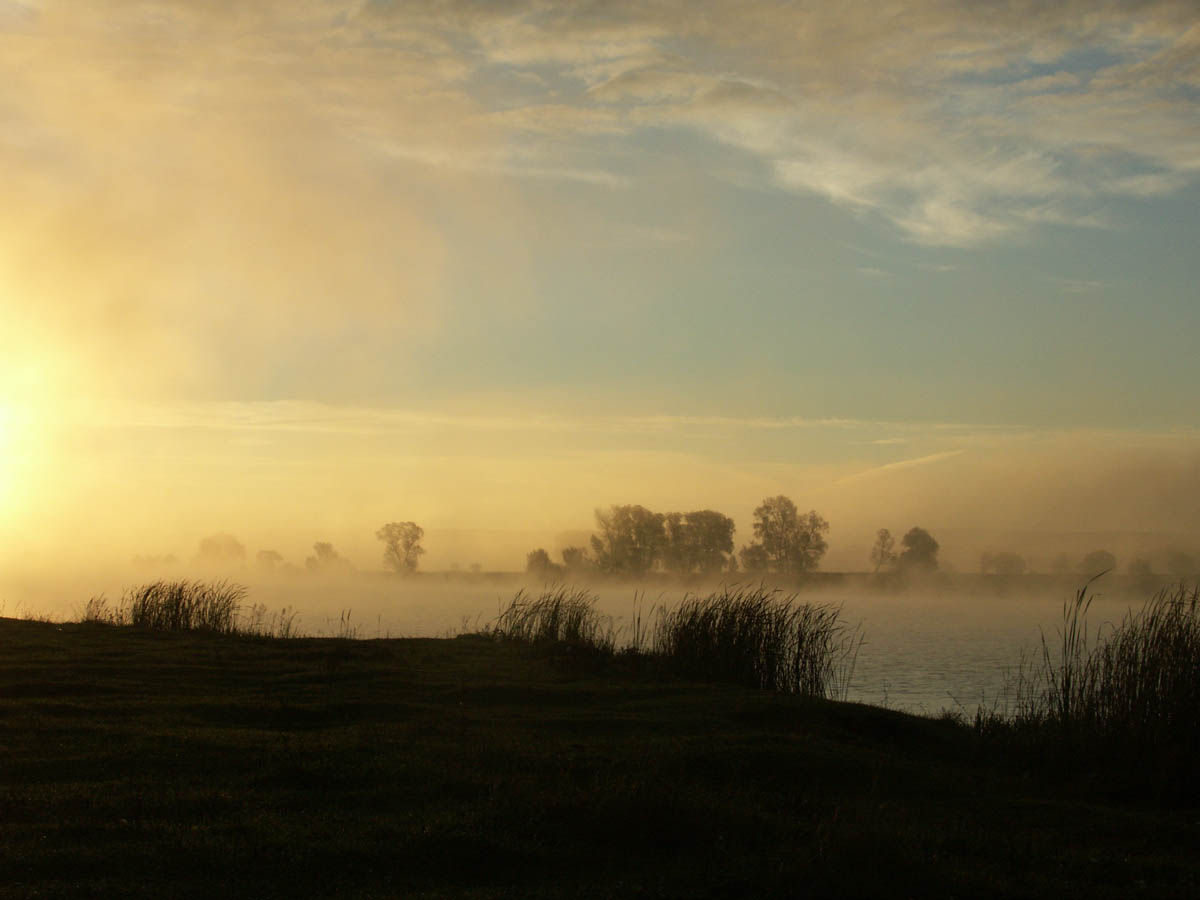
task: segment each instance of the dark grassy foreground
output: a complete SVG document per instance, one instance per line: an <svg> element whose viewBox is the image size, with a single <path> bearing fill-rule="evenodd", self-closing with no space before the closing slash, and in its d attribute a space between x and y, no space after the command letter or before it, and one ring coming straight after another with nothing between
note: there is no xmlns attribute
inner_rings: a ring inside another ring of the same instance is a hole
<svg viewBox="0 0 1200 900"><path fill-rule="evenodd" d="M579 654L561 643L537 648L480 637L438 640L279 639L2 619L0 636L0 894L6 897L647 897L866 896L893 897L1195 897L1200 891L1200 812L1109 796L1095 777L1030 771L1024 757L1002 755L970 728L881 709L668 678L634 657Z"/></svg>

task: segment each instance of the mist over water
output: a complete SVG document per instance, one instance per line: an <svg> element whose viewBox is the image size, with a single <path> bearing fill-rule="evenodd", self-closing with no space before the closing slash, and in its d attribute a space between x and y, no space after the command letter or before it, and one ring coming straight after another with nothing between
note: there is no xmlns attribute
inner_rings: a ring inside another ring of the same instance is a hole
<svg viewBox="0 0 1200 900"><path fill-rule="evenodd" d="M978 707L1003 704L1007 686L1023 660L1040 656L1043 634L1052 653L1056 652L1063 605L1083 581L1079 576L1039 577L1011 580L971 576L947 576L899 590L878 590L866 576L851 576L832 586L810 586L797 592L798 602L835 605L861 638L848 699L927 715L951 708L969 715ZM380 573L262 573L247 569L223 574L210 571L100 571L72 576L0 576L0 616L31 615L57 620L78 619L88 598L102 594L117 602L127 588L158 578L228 578L248 587L247 607L263 608L267 619L287 609L293 614L296 633L306 636L352 636L357 638L446 637L488 627L521 589L537 594L545 583L513 574L426 574L407 579ZM619 646L632 640L634 619L640 615L643 629L652 628L659 607L672 608L687 594L718 589L721 583L682 586L668 583L596 582L587 586L597 598L597 610L612 620ZM1126 611L1150 599L1156 585L1123 577L1108 576L1096 583L1089 622L1093 630L1119 621Z"/></svg>

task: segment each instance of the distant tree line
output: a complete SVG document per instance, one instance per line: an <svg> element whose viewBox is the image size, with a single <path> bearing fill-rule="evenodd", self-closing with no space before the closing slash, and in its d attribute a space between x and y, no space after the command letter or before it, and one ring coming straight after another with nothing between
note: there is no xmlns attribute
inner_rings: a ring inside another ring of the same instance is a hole
<svg viewBox="0 0 1200 900"><path fill-rule="evenodd" d="M773 574L800 576L817 571L826 552L829 523L814 510L802 514L790 498L780 495L764 499L754 511L752 540L735 550L733 518L712 509L658 514L640 505L617 505L595 510L596 529L586 546L565 546L558 562L542 547L527 553L526 572L545 578L602 574L634 577L657 571L683 576L744 572L751 575ZM912 527L897 541L888 528L880 529L868 555L872 572L926 573L939 570L939 542L923 527ZM374 535L383 545L383 566L401 576L417 573L423 549L424 529L411 520L383 524ZM260 572L317 574L355 571L353 565L329 542L317 541L302 567L288 563L275 549L258 550L254 560ZM201 538L193 562L214 568L246 565L247 548L230 533L217 533ZM1110 551L1099 548L1074 560L1062 552L1050 562L1050 572L1089 575L1118 570L1118 558ZM979 572L1008 577L1022 576L1033 570L1028 558L1010 550L986 551L980 555ZM1158 559L1167 574L1182 579L1200 576L1198 556L1175 548ZM1146 556L1134 556L1123 570L1134 577L1151 577L1156 571ZM174 555L136 556L133 561L138 567L161 568L181 563Z"/></svg>
<svg viewBox="0 0 1200 900"><path fill-rule="evenodd" d="M801 514L793 502L783 495L765 499L754 511L754 539L735 553L735 523L728 515L709 509L686 512L656 513L640 505L616 505L595 511L596 533L590 538L590 548L572 546L561 550L562 563L555 563L544 548L538 548L527 554L526 572L544 577L592 571L600 574L638 576L657 570L679 575L712 575L743 570L754 573L802 574L816 570L828 546L824 538L830 524L815 511Z"/></svg>
<svg viewBox="0 0 1200 900"><path fill-rule="evenodd" d="M889 529L884 528L879 530L869 555L870 562L874 572L898 571L908 573L930 573L936 571L939 566L938 554L940 547L939 543L925 528L913 527L902 536L898 550L896 542Z"/></svg>
<svg viewBox="0 0 1200 900"><path fill-rule="evenodd" d="M383 561L385 566L399 574L411 574L416 572L420 556L426 552L422 545L424 530L412 521L387 523L376 532L376 538L384 544ZM255 557L256 568L265 573L286 573L293 574L305 571L312 574L346 572L355 571L352 562L340 554L330 542L318 541L313 544L313 554L306 557L303 569L286 561L282 554L273 549L259 550ZM247 554L245 547L235 536L225 533L218 533L201 538L194 561L197 565L224 568L245 566ZM160 567L177 564L178 560L174 555L162 556L139 556L134 558L134 565Z"/></svg>

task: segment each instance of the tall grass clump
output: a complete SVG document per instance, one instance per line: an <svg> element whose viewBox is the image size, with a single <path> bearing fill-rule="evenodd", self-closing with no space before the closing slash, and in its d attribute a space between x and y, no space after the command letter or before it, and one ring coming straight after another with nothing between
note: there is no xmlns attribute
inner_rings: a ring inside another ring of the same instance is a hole
<svg viewBox="0 0 1200 900"><path fill-rule="evenodd" d="M1120 622L1104 624L1093 631L1088 622L1090 581L1064 604L1063 623L1054 652L1043 635L1040 657L1023 667L1014 686L1008 710L977 715L976 726L983 732L1017 738L1047 759L1065 760L1072 766L1120 768L1134 782L1157 785L1156 791L1196 793L1200 788L1200 594L1200 587L1179 586L1161 590L1140 609L1128 611Z"/></svg>
<svg viewBox="0 0 1200 900"><path fill-rule="evenodd" d="M554 642L573 644L608 653L614 652L615 638L611 621L599 614L594 607L598 598L586 589L559 586L547 589L535 597L522 589L515 595L507 608L502 611L490 632L499 638L534 644Z"/></svg>
<svg viewBox="0 0 1200 900"><path fill-rule="evenodd" d="M711 678L778 692L834 699L845 699L860 641L856 627L848 627L841 619L839 606L798 603L795 595L784 595L779 589L731 586L705 596L687 595L676 609L661 610L652 637L653 653L678 671L689 676Z"/></svg>
<svg viewBox="0 0 1200 900"><path fill-rule="evenodd" d="M121 606L111 606L106 596L102 594L89 598L80 616L81 622L111 625L123 625L128 624L127 610Z"/></svg>
<svg viewBox="0 0 1200 900"><path fill-rule="evenodd" d="M1162 590L1140 609L1128 611L1119 623L1090 631L1087 616L1091 601L1085 585L1065 607L1057 660L1044 639L1040 664L1021 680L1015 718L1028 724L1049 725L1093 739L1155 745L1183 742L1196 749L1200 735L1200 588L1181 586Z"/></svg>
<svg viewBox="0 0 1200 900"><path fill-rule="evenodd" d="M211 582L181 580L177 581L155 581L127 591L122 602L124 619L131 625L166 630L198 630L229 634L237 633L237 613L248 591L241 585L227 581Z"/></svg>

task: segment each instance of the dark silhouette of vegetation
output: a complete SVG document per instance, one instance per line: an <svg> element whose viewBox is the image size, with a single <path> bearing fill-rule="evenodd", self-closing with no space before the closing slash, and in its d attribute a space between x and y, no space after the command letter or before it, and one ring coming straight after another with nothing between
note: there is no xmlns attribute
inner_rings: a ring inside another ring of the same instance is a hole
<svg viewBox="0 0 1200 900"><path fill-rule="evenodd" d="M340 556L331 543L327 542L317 542L313 544L314 555L308 556L305 561L305 566L308 571L315 574L341 572L346 572L352 570L352 566L348 560Z"/></svg>
<svg viewBox="0 0 1200 900"><path fill-rule="evenodd" d="M1002 897L1040 900L1192 897L1200 880L1194 809L1147 809L1153 798L1114 792L1128 772L1156 768L1151 760L1109 768L1103 748L1078 750L1060 769L1038 769L1044 746L1027 755L953 723L860 704L841 704L660 675L660 666L634 657L581 653L570 643L539 654L521 643L466 635L450 640L239 639L0 618L4 731L0 786L5 830L2 895L48 897L382 898L817 897L890 898ZM1071 775L1087 763L1102 767L1081 779Z"/></svg>
<svg viewBox="0 0 1200 900"><path fill-rule="evenodd" d="M686 675L736 683L759 689L818 697L845 699L859 642L856 629L847 628L840 618L840 608L828 605L798 603L795 596L759 587L730 587L704 597L688 596L674 610L662 611L654 628L652 653L674 669Z"/></svg>
<svg viewBox="0 0 1200 900"><path fill-rule="evenodd" d="M766 573L769 568L770 562L765 549L761 544L754 543L743 547L738 554L742 568L749 573Z"/></svg>
<svg viewBox="0 0 1200 900"><path fill-rule="evenodd" d="M597 612L595 606L598 598L585 589L559 587L534 597L524 591L519 591L489 631L498 638L536 644L557 642L581 646L597 652L609 654L614 651L615 639L612 623Z"/></svg>
<svg viewBox="0 0 1200 900"><path fill-rule="evenodd" d="M787 575L803 575L816 570L828 546L824 538L830 524L814 511L804 514L799 513L794 503L784 495L766 499L754 511L754 541L742 549L740 555L743 568L752 572L771 571Z"/></svg>
<svg viewBox="0 0 1200 900"><path fill-rule="evenodd" d="M426 552L420 543L424 536L424 529L412 522L391 522L381 527L376 533L377 539L383 542L385 546L383 557L384 564L399 574L411 574L416 572L420 556Z"/></svg>
<svg viewBox="0 0 1200 900"><path fill-rule="evenodd" d="M553 562L545 549L538 548L527 554L526 562L526 573L542 578L549 579L562 574L563 568Z"/></svg>
<svg viewBox="0 0 1200 900"><path fill-rule="evenodd" d="M244 546L235 536L225 533L218 533L200 539L196 562L209 566L221 566L233 564L239 565L244 563L246 558L246 551Z"/></svg>
<svg viewBox="0 0 1200 900"><path fill-rule="evenodd" d="M575 546L568 546L561 551L562 563L565 573L572 575L583 575L594 570L595 565L586 548Z"/></svg>
<svg viewBox="0 0 1200 900"><path fill-rule="evenodd" d="M256 555L256 563L259 569L268 572L275 572L284 560L283 556L275 550L259 550Z"/></svg>
<svg viewBox="0 0 1200 900"><path fill-rule="evenodd" d="M895 547L895 541L888 528L878 530L876 540L870 552L870 560L874 572L878 573L882 569L890 569L895 567L897 558Z"/></svg>
<svg viewBox="0 0 1200 900"><path fill-rule="evenodd" d="M1020 671L1009 713L981 712L976 723L981 730L1026 740L1036 753L1063 759L1082 756L1125 768L1133 782L1154 782L1160 791L1200 800L1200 772L1194 763L1200 748L1200 589L1183 585L1161 591L1141 609L1128 612L1120 623L1092 630L1087 616L1093 598L1088 591L1096 575L1065 606L1056 654L1044 637L1040 658Z"/></svg>
<svg viewBox="0 0 1200 900"><path fill-rule="evenodd" d="M734 547L733 536L736 526L731 518L714 510L701 510L688 513L668 513L664 519L665 541L663 552L663 562L665 570L681 575L696 573L711 575L728 569Z"/></svg>
<svg viewBox="0 0 1200 900"><path fill-rule="evenodd" d="M666 541L663 514L653 512L639 505L612 506L608 511L595 510L598 533L590 539L596 566L601 572L637 576L652 570L662 554Z"/></svg>
<svg viewBox="0 0 1200 900"><path fill-rule="evenodd" d="M157 581L127 590L118 606L112 608L103 596L91 598L84 609L83 621L117 625L127 625L173 631L208 631L226 634L236 633L238 624L237 617L247 593L244 586L226 581L211 582L180 580L176 581Z"/></svg>
<svg viewBox="0 0 1200 900"><path fill-rule="evenodd" d="M776 589L731 586L705 596L687 595L675 609L659 608L647 649L640 617L636 620L623 654L688 677L730 682L758 689L809 696L845 699L860 639L857 628L849 628L841 621L839 608L830 605L804 604ZM597 596L584 589L557 587L533 596L520 590L487 633L497 637L534 644L566 643L599 655L612 655L618 650L612 621L596 612Z"/></svg>
<svg viewBox="0 0 1200 900"><path fill-rule="evenodd" d="M1096 550L1084 555L1080 565L1080 570L1085 574L1091 576L1114 570L1117 565L1117 560L1114 554L1106 550Z"/></svg>
<svg viewBox="0 0 1200 900"><path fill-rule="evenodd" d="M907 572L932 572L938 569L938 558L939 544L924 528L913 527L901 539L902 550L897 561L897 568Z"/></svg>

